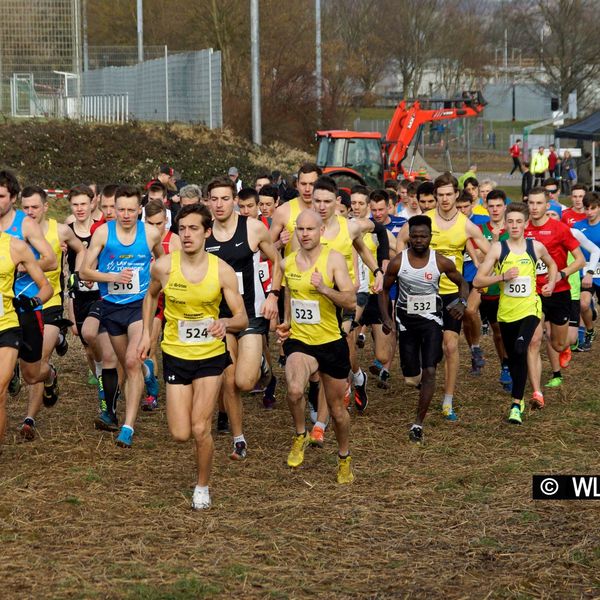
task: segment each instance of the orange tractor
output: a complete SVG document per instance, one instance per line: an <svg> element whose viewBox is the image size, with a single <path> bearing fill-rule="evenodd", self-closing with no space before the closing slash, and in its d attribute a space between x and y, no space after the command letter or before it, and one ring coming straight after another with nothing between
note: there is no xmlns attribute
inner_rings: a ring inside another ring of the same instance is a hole
<svg viewBox="0 0 600 600"><path fill-rule="evenodd" d="M384 139L380 132L358 132L342 130L323 130L317 132L316 137L319 143L316 163L329 175L334 178L340 187L351 187L358 183L372 187L381 187L386 179L397 179L400 174L403 178L414 179L416 173L410 172L402 166L410 145L416 138L415 151L421 134L423 125L431 122L478 116L483 110L486 104L480 91L464 91L459 99L437 99L417 100L409 104L403 99L397 106Z"/></svg>

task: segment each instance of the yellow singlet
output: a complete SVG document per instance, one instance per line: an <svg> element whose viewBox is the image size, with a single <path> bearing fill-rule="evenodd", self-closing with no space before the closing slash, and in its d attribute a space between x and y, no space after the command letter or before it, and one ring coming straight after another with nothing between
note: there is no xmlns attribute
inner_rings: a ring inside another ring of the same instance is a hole
<svg viewBox="0 0 600 600"><path fill-rule="evenodd" d="M292 252L285 260L284 280L291 300L291 331L290 338L298 340L309 345L318 345L327 343L337 340L342 337L335 304L318 292L310 282L311 275L317 269L322 274L324 283L328 287L333 288L333 283L327 275L327 264L330 250L324 248L314 266L305 271L300 271L296 262L298 251Z"/></svg>
<svg viewBox="0 0 600 600"><path fill-rule="evenodd" d="M345 218L338 215L337 218L339 225L339 231L335 238L331 239L321 236L321 243L324 247L338 251L343 255L348 267L349 274L353 282L355 282L355 277L353 259L353 243L350 237L349 232L348 220Z"/></svg>
<svg viewBox="0 0 600 600"><path fill-rule="evenodd" d="M526 251L521 254L515 254L510 249L509 253L497 267L497 273L502 274L514 267L518 267L519 275L516 279L499 283L500 288L499 305L497 318L499 322L514 322L529 316L536 316L541 319L541 301L536 291L536 263Z"/></svg>
<svg viewBox="0 0 600 600"><path fill-rule="evenodd" d="M437 209L432 209L425 214L431 218L432 224L432 238L430 247L454 262L458 271L462 274L463 262L463 254L466 244L468 238L466 234L466 224L468 219L463 213L459 211L455 222L449 229L444 230L440 229L436 221L436 217L438 217ZM442 274L440 281L440 295L458 293L458 287Z"/></svg>
<svg viewBox="0 0 600 600"><path fill-rule="evenodd" d="M3 232L0 232L0 327L0 331L19 326L18 318L12 303L14 296L13 286L15 278L15 270L16 266L11 258L10 249L10 244L11 236Z"/></svg>
<svg viewBox="0 0 600 600"><path fill-rule="evenodd" d="M377 263L377 251L378 247L377 238L373 233L369 232L364 234L363 239L366 247L368 248L374 259ZM374 285L375 277L372 271L362 263L362 259L359 257L360 263L368 273L369 279L369 289Z"/></svg>
<svg viewBox="0 0 600 600"><path fill-rule="evenodd" d="M209 325L219 318L219 307L222 296L218 267L220 258L212 254L208 254L208 266L206 274L200 283L190 283L184 276L181 270L181 251L175 251L170 254L171 258L171 271L167 284L164 289L165 301L165 326L161 349L171 356L186 360L200 360L214 357L226 353L226 345L224 341L212 337L208 332Z"/></svg>
<svg viewBox="0 0 600 600"><path fill-rule="evenodd" d="M54 219L48 219L48 230L45 236L57 258L57 267L54 271L46 272L45 274L53 289L53 296L43 305L43 309L62 305L62 284L63 264L62 257L63 257L61 245L58 233L58 222Z"/></svg>
<svg viewBox="0 0 600 600"><path fill-rule="evenodd" d="M299 215L302 211L300 204L300 198L294 198L288 202L290 209L290 215L286 224L285 223L285 228L293 237L296 227L296 221ZM291 253L292 249L291 239L286 245L284 249L284 257L287 257Z"/></svg>

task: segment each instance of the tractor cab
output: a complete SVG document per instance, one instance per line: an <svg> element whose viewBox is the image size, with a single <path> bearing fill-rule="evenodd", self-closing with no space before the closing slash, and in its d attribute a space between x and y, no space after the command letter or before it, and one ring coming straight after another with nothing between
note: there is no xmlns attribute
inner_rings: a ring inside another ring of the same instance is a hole
<svg viewBox="0 0 600 600"><path fill-rule="evenodd" d="M317 158L317 163L326 173L335 179L339 187L351 188L353 185L360 184L375 188L381 187L384 174L384 157L382 151L382 135L377 132L354 132L342 130L333 130L331 131L318 131L316 136L319 143Z"/></svg>

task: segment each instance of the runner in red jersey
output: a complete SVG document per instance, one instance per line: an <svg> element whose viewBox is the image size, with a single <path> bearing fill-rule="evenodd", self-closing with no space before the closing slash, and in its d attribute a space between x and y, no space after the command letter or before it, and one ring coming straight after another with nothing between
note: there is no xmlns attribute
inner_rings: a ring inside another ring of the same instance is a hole
<svg viewBox="0 0 600 600"><path fill-rule="evenodd" d="M583 204L583 199L587 190L587 186L580 184L574 184L571 189L571 207L566 210L563 210L561 220L562 222L571 227L577 222L587 219L585 208Z"/></svg>
<svg viewBox="0 0 600 600"><path fill-rule="evenodd" d="M525 230L525 237L533 239L544 244L552 258L557 263L558 273L555 287L551 296L545 297L541 295L541 289L548 281L548 271L539 261L536 267L537 275L537 290L541 297L542 307L548 339L548 352L561 352L568 347L568 333L571 304L570 287L567 277L584 266L585 260L578 241L574 238L568 226L549 217L546 213L549 205L547 195L543 188L537 187L530 191L528 199L530 218ZM541 408L545 405L541 388L541 375L542 367L540 353L542 329L538 328L529 346L528 359L529 376L533 389L532 407ZM573 256L574 261L567 265L567 256L570 251ZM560 371L553 373L553 378L562 377Z"/></svg>

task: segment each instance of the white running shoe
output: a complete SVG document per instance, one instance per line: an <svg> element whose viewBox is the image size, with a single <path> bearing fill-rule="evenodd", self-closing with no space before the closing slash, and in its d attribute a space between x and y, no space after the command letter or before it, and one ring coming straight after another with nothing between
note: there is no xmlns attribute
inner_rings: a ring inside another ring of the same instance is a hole
<svg viewBox="0 0 600 600"><path fill-rule="evenodd" d="M202 490L195 488L192 499L192 510L201 510L205 509L210 508L211 504L210 496L208 490Z"/></svg>

